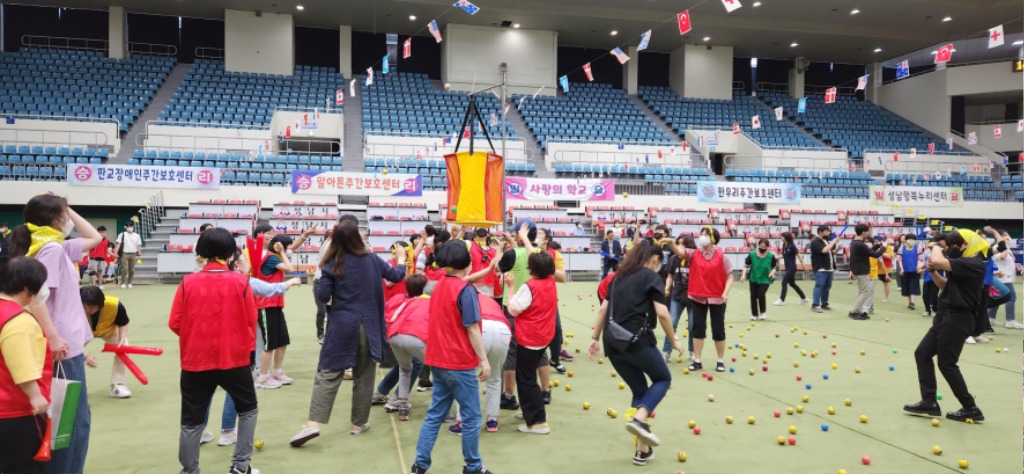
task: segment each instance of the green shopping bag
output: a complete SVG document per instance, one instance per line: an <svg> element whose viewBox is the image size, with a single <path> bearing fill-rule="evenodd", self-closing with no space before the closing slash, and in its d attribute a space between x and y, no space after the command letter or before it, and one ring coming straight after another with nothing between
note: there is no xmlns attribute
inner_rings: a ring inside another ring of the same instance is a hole
<svg viewBox="0 0 1024 474"><path fill-rule="evenodd" d="M69 447L74 426L83 383L78 381L63 379L54 377L51 386L51 403L49 409L49 413L52 423L51 445L53 450L63 449Z"/></svg>

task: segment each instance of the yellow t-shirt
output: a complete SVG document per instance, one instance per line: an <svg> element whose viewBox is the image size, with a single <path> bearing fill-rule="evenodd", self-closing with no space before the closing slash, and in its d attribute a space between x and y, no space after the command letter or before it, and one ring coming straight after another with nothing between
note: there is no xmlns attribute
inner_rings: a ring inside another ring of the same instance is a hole
<svg viewBox="0 0 1024 474"><path fill-rule="evenodd" d="M565 270L565 264L563 256L560 251L555 251L555 255L554 259L555 269L558 270Z"/></svg>
<svg viewBox="0 0 1024 474"><path fill-rule="evenodd" d="M869 273L869 280L876 280L878 277L878 269L879 271L878 259L873 257L869 257L869 264L870 268Z"/></svg>
<svg viewBox="0 0 1024 474"><path fill-rule="evenodd" d="M24 312L8 321L0 331L0 350L3 356L4 362L10 372L15 383L20 384L40 379L42 376L46 353L46 341L40 326L29 313Z"/></svg>

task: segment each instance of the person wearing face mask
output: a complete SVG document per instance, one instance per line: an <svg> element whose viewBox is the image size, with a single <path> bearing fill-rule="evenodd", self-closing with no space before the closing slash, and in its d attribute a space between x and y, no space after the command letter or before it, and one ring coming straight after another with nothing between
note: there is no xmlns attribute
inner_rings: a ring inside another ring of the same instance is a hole
<svg viewBox="0 0 1024 474"><path fill-rule="evenodd" d="M833 310L828 302L835 272L835 254L840 236L834 236L831 241L828 240L832 232L829 226L822 225L817 228L817 234L810 244L810 250L812 267L815 277L815 284L812 295L812 311L819 313Z"/></svg>
<svg viewBox="0 0 1024 474"><path fill-rule="evenodd" d="M796 283L796 275L798 268L797 263L799 260L799 265L803 266L804 262L799 249L795 244L793 232L785 232L781 234L783 241L783 262L785 266L781 292L779 299L772 304L775 306L784 306L788 288L792 287L796 292L800 298L800 304L803 305L810 303L803 291Z"/></svg>
<svg viewBox="0 0 1024 474"><path fill-rule="evenodd" d="M777 263L776 256L769 251L770 242L766 239L760 239L757 243L757 250L752 252L746 257L740 281L745 282L749 274L750 282L750 293L751 321L766 320L766 295L770 285L774 282Z"/></svg>
<svg viewBox="0 0 1024 474"><path fill-rule="evenodd" d="M1010 239L1009 234L1004 230L997 231L990 227L985 227L985 231L994 237L989 241L996 249L992 258L996 268L994 276L1006 289L1008 298L1005 304L1006 323L1004 327L1008 329L1024 329L1024 325L1015 319L1016 303L1015 279L1016 273L1014 256L1008 246ZM999 324L996 318L999 306L988 308L990 321L993 326Z"/></svg>
<svg viewBox="0 0 1024 474"><path fill-rule="evenodd" d="M921 396L921 401L904 406L904 410L912 414L933 417L941 416L941 410L936 398L936 384L935 371L932 359L937 357L939 370L962 406L959 411L946 413L946 418L963 422L970 420L977 422L983 421L984 417L968 390L962 374L957 364L965 341L975 330L975 316L979 308L986 262L978 255L967 257L963 255L969 244L959 232L954 231L945 235L946 251L934 243L929 244L929 260L926 267L940 291L938 309L931 326L915 351ZM946 271L945 278L938 271Z"/></svg>
<svg viewBox="0 0 1024 474"><path fill-rule="evenodd" d="M855 228L856 236L852 241L850 247L850 270L857 282L858 292L848 317L855 320L865 320L869 319L868 313L871 309L872 303L874 282L871 277L871 259L878 259L885 251L884 247L873 242L869 226L865 224L857 224ZM869 243L874 244L872 247L868 247ZM877 262L876 267L875 273L877 274Z"/></svg>
<svg viewBox="0 0 1024 474"><path fill-rule="evenodd" d="M701 233L696 243L698 249L681 249L675 246L669 237L663 240L680 259L684 264L688 264L690 268L688 287L688 297L691 301L691 316L694 320L692 333L694 341L694 358L688 370L702 370L701 357L710 316L712 335L717 355L716 371L725 372L724 356L725 352L725 315L729 292L734 280L732 264L724 255L723 251L717 247L720 237L719 231L709 226L701 228Z"/></svg>
<svg viewBox="0 0 1024 474"><path fill-rule="evenodd" d="M908 309L914 310L915 306L914 297L921 294L920 283L920 271L922 264L923 256L922 258L923 250L917 246L915 234L906 234L905 243L897 252L897 257L896 262L899 269L901 294L908 298Z"/></svg>
<svg viewBox="0 0 1024 474"><path fill-rule="evenodd" d="M23 212L25 224L15 228L10 235L12 257L29 256L43 264L47 271L46 283L29 305L29 310L42 328L55 362L54 373L56 377L82 382L82 388L70 443L68 449L54 450L45 471L56 473L83 473L90 435L91 413L88 402L85 370L84 345L92 339L92 332L82 304L79 288L80 281L74 263L101 241L100 233L69 206L64 198L49 193L35 196L26 203ZM80 238L65 239L73 230L77 230Z"/></svg>
<svg viewBox="0 0 1024 474"><path fill-rule="evenodd" d="M125 225L125 231L117 236L114 253L120 256L119 268L120 272L121 288L133 288L132 284L134 276L137 259L142 258L142 244L141 237L135 231L135 226L134 222L130 221Z"/></svg>

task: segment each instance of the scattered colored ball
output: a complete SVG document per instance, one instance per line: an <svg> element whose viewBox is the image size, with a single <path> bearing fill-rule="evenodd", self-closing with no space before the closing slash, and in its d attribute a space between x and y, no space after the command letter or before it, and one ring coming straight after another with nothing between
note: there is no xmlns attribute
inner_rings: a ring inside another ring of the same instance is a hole
<svg viewBox="0 0 1024 474"><path fill-rule="evenodd" d="M889 371L894 371L895 369L896 368L892 365L889 366Z"/></svg>
<svg viewBox="0 0 1024 474"><path fill-rule="evenodd" d="M709 382L713 381L714 377L713 375L709 374L707 378L707 379Z"/></svg>
<svg viewBox="0 0 1024 474"><path fill-rule="evenodd" d="M835 408L830 406L827 410L828 414L833 415L836 413L836 409Z"/></svg>
<svg viewBox="0 0 1024 474"><path fill-rule="evenodd" d="M943 397L941 393L937 393L936 396L936 400L940 401L944 398Z"/></svg>
<svg viewBox="0 0 1024 474"><path fill-rule="evenodd" d="M823 374L823 378L824 380L828 380L829 378L829 374L825 373L827 374Z"/></svg>
<svg viewBox="0 0 1024 474"><path fill-rule="evenodd" d="M264 442L261 440L256 440L254 443L254 448L258 450L262 450L264 446Z"/></svg>
<svg viewBox="0 0 1024 474"><path fill-rule="evenodd" d="M730 367L729 370L730 374L731 373L735 372L735 368L734 367Z"/></svg>
<svg viewBox="0 0 1024 474"><path fill-rule="evenodd" d="M684 375L688 375L690 371L689 370L689 369L684 367L683 370Z"/></svg>
<svg viewBox="0 0 1024 474"><path fill-rule="evenodd" d="M821 430L827 432L829 429L830 428L828 424L827 423L823 423L822 425L821 423Z"/></svg>
<svg viewBox="0 0 1024 474"><path fill-rule="evenodd" d="M696 421L691 419L691 420L688 421L688 428L693 429L696 425Z"/></svg>
<svg viewBox="0 0 1024 474"><path fill-rule="evenodd" d="M805 408L801 405L798 405L796 408L796 412L799 413L803 413L804 409Z"/></svg>
<svg viewBox="0 0 1024 474"><path fill-rule="evenodd" d="M797 427L794 425L790 425L788 428L789 433L792 434L796 434L797 432Z"/></svg>
<svg viewBox="0 0 1024 474"><path fill-rule="evenodd" d="M574 372L570 370L569 372L568 370L566 375L571 378L572 377L574 376Z"/></svg>
<svg viewBox="0 0 1024 474"><path fill-rule="evenodd" d="M582 405L583 409L585 410L589 410L591 405L590 404L589 402L584 402Z"/></svg>
<svg viewBox="0 0 1024 474"><path fill-rule="evenodd" d="M786 438L783 436L779 436L777 439L777 441L778 445L782 446L785 445L786 441Z"/></svg>
<svg viewBox="0 0 1024 474"><path fill-rule="evenodd" d="M933 454L937 455L941 455L943 453L943 449L938 445L934 445L932 448L932 450Z"/></svg>
<svg viewBox="0 0 1024 474"><path fill-rule="evenodd" d="M767 365L763 365L762 367L762 371L768 371L768 367Z"/></svg>
<svg viewBox="0 0 1024 474"><path fill-rule="evenodd" d="M852 406L852 400L850 399L845 399L844 402L845 406L849 407Z"/></svg>
<svg viewBox="0 0 1024 474"><path fill-rule="evenodd" d="M748 424L750 424L752 425L756 423L756 418L753 416L749 416L747 420Z"/></svg>
<svg viewBox="0 0 1024 474"><path fill-rule="evenodd" d="M838 364L834 363L831 366L832 369L834 370L838 369Z"/></svg>
<svg viewBox="0 0 1024 474"><path fill-rule="evenodd" d="M687 454L684 452L678 452L677 454L677 458L679 462L685 462L687 459Z"/></svg>
<svg viewBox="0 0 1024 474"><path fill-rule="evenodd" d="M870 465L871 461L871 458L868 456L866 455L862 457L861 460L864 465Z"/></svg>
<svg viewBox="0 0 1024 474"><path fill-rule="evenodd" d="M778 410L774 410L773 412L773 416L777 418L778 418L781 416L781 412Z"/></svg>
<svg viewBox="0 0 1024 474"><path fill-rule="evenodd" d="M857 367L854 369L855 373L861 373L861 368Z"/></svg>
<svg viewBox="0 0 1024 474"><path fill-rule="evenodd" d="M802 377L801 375L797 375L796 378L797 381L802 381Z"/></svg>
<svg viewBox="0 0 1024 474"><path fill-rule="evenodd" d="M934 427L938 427L940 424L940 420L936 418L933 418L931 421L931 425Z"/></svg>
<svg viewBox="0 0 1024 474"><path fill-rule="evenodd" d="M969 466L969 462L965 459L960 459L958 462L958 466L962 469L967 469Z"/></svg>
<svg viewBox="0 0 1024 474"><path fill-rule="evenodd" d="M812 384L807 384L806 383L805 388L808 390L812 389Z"/></svg>
<svg viewBox="0 0 1024 474"><path fill-rule="evenodd" d="M793 445L795 445L797 441L796 438L791 436L791 437L788 438L788 444L792 446Z"/></svg>
<svg viewBox="0 0 1024 474"><path fill-rule="evenodd" d="M867 423L868 421L868 417L865 415L860 415L859 420L862 423Z"/></svg>
<svg viewBox="0 0 1024 474"><path fill-rule="evenodd" d="M572 387L571 384L567 384L565 388L566 391L572 391Z"/></svg>
<svg viewBox="0 0 1024 474"><path fill-rule="evenodd" d="M715 398L714 394L708 394L707 398L709 402L714 402L715 400Z"/></svg>
<svg viewBox="0 0 1024 474"><path fill-rule="evenodd" d="M701 433L701 428L699 427L695 427L693 430L694 435L700 435Z"/></svg>
<svg viewBox="0 0 1024 474"><path fill-rule="evenodd" d="M802 397L802 401L805 403L809 402L809 396L807 395L805 395Z"/></svg>
<svg viewBox="0 0 1024 474"><path fill-rule="evenodd" d="M726 423L729 424L733 424L734 420L735 419L731 416L727 416L725 419Z"/></svg>
<svg viewBox="0 0 1024 474"><path fill-rule="evenodd" d="M626 384L624 382L620 382L618 385L619 389L622 390L625 388Z"/></svg>
<svg viewBox="0 0 1024 474"><path fill-rule="evenodd" d="M787 413L787 415L793 415L795 411L794 407L787 407L786 411Z"/></svg>

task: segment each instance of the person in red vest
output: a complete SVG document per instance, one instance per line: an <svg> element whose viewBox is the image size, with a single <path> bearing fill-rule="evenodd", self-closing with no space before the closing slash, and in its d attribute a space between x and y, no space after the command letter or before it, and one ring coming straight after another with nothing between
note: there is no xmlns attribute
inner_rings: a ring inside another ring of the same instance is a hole
<svg viewBox="0 0 1024 474"><path fill-rule="evenodd" d="M492 266L493 261L497 255L497 250L489 244L489 238L487 228L477 228L474 233L474 239L466 242L469 247L471 259L471 273L475 273ZM497 274L492 269L486 276L475 282L473 284L480 294L491 297L495 297L496 286L495 282L499 279Z"/></svg>
<svg viewBox="0 0 1024 474"><path fill-rule="evenodd" d="M718 357L715 370L719 372L725 372L724 356L725 352L725 315L728 298L734 279L732 264L717 245L720 240L719 231L709 226L704 226L697 240L697 249L678 248L669 237L663 240L684 263L689 263L690 269L688 296L692 302L691 315L694 319L693 327L694 357L689 370L702 370L701 356L706 336L709 314L711 323L712 336Z"/></svg>
<svg viewBox="0 0 1024 474"><path fill-rule="evenodd" d="M24 310L33 300L45 283L48 272L43 264L29 257L16 257L0 265L0 320L0 473L42 472L42 463L33 459L43 443L42 437L46 430L46 413L49 406L53 362L42 329L31 314Z"/></svg>
<svg viewBox="0 0 1024 474"><path fill-rule="evenodd" d="M427 294L431 293L433 288L445 275L445 269L436 262L436 254L438 250L443 244L451 239L451 234L446 230L436 230L431 226L427 225L425 233L423 251L418 255L416 263L416 271L425 275L428 280L427 286L425 290Z"/></svg>
<svg viewBox="0 0 1024 474"><path fill-rule="evenodd" d="M508 308L515 321L515 336L517 341L516 368L517 390L525 424L517 426L518 431L533 434L550 434L550 428L547 422L543 392L537 381L537 366L555 335L557 307L557 291L554 278L555 268L554 259L546 252L535 252L528 257L528 268L532 278L526 281L509 301Z"/></svg>
<svg viewBox="0 0 1024 474"><path fill-rule="evenodd" d="M260 472L250 466L257 416L257 398L249 365L251 348L255 345L256 318L257 312L253 292L247 277L228 268L227 261L234 257L237 248L234 238L228 230L216 227L201 234L196 246L196 254L207 261L201 271L186 275L178 287L172 305L168 326L179 338L181 368L180 383L181 399L181 429L179 445L179 458L183 473L194 474L199 472L199 450L212 397L218 386L224 388L234 402L238 415L237 441L229 474L256 474Z"/></svg>
<svg viewBox="0 0 1024 474"><path fill-rule="evenodd" d="M94 285L99 286L99 289L103 290L103 277L107 267L107 257L111 254L109 242L106 236L106 226L98 226L97 230L100 234L102 238L101 242L95 247L88 252L88 273L90 277L90 282Z"/></svg>
<svg viewBox="0 0 1024 474"><path fill-rule="evenodd" d="M406 294L407 292L405 280L395 283L382 279L382 283L384 286L384 292L385 302L390 301L393 297ZM391 248L391 258L386 262L394 268L398 268L397 258L396 256L399 252L403 253L407 252L408 244L404 241L400 240L395 242Z"/></svg>
<svg viewBox="0 0 1024 474"><path fill-rule="evenodd" d="M411 406L408 402L414 376L414 360L422 361L425 357L426 343L428 336L428 323L430 315L430 296L422 294L427 281L423 275L410 275L403 285L408 293L404 295L398 295L386 301L385 310L386 336L394 354L399 372L399 379L396 399L399 421L408 421Z"/></svg>
<svg viewBox="0 0 1024 474"><path fill-rule="evenodd" d="M454 401L458 402L461 410L463 427L462 450L465 463L463 474L488 474L479 452L479 442L481 419L479 382L488 380L492 370L485 351L482 337L479 299L476 291L463 277L471 263L469 253L465 245L443 245L436 256L438 265L446 270L446 275L437 283L431 296L425 364L431 366L434 377L432 400L420 430L414 463L410 471L414 474L424 474L431 468L431 453L441 426Z"/></svg>

